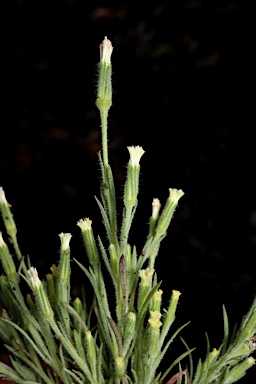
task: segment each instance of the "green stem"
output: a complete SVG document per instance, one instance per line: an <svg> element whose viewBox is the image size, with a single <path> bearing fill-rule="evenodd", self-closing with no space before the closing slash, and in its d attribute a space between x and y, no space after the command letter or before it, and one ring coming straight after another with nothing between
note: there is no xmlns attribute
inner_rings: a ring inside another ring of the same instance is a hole
<svg viewBox="0 0 256 384"><path fill-rule="evenodd" d="M120 257L123 253L125 256L126 244L127 246L128 237L131 225L132 217L132 209L135 207L131 206L130 207L124 208L124 213L121 231L121 236L120 241L121 245L120 250Z"/></svg>
<svg viewBox="0 0 256 384"><path fill-rule="evenodd" d="M102 142L103 158L103 162L105 170L106 174L107 173L108 167L108 151L107 132L107 122L108 112L108 108L102 107L104 108L100 108L101 127L102 131Z"/></svg>
<svg viewBox="0 0 256 384"><path fill-rule="evenodd" d="M19 261L21 262L21 266L24 273L26 277L28 276L27 272L27 268L23 257L18 244L17 238L16 236L12 236L11 238L12 242L15 252L16 255L18 260Z"/></svg>

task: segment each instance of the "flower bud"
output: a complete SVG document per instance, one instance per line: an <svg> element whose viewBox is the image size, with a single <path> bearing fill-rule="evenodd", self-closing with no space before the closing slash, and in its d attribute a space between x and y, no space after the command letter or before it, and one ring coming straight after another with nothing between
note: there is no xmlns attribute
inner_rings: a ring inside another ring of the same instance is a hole
<svg viewBox="0 0 256 384"><path fill-rule="evenodd" d="M158 198L154 198L152 204L152 219L157 220L159 216L159 213L161 206L160 200Z"/></svg>
<svg viewBox="0 0 256 384"><path fill-rule="evenodd" d="M100 45L100 53L99 74L98 89L97 96L96 105L102 113L103 110L107 111L111 107L112 103L112 93L111 74L112 70L111 65L111 56L113 49L111 42L106 37Z"/></svg>
<svg viewBox="0 0 256 384"><path fill-rule="evenodd" d="M85 247L88 258L91 265L95 267L99 265L99 256L98 251L95 240L92 228L92 221L88 218L83 219L85 220L79 220L77 224L81 229Z"/></svg>
<svg viewBox="0 0 256 384"><path fill-rule="evenodd" d="M134 333L136 321L136 317L135 313L131 312L129 312L127 316L126 322L125 325L125 331L123 345L123 356L125 356L130 345L130 344L134 337Z"/></svg>
<svg viewBox="0 0 256 384"><path fill-rule="evenodd" d="M0 187L0 209L2 216L6 229L7 232L10 237L16 236L17 232L16 224L15 224L12 213L11 214L10 206L7 201L5 195L4 191L2 187Z"/></svg>
<svg viewBox="0 0 256 384"><path fill-rule="evenodd" d="M209 353L209 358L208 367L210 367L217 359L219 355L220 351L215 348L213 348L212 352Z"/></svg>
<svg viewBox="0 0 256 384"><path fill-rule="evenodd" d="M251 356L247 358L230 370L229 374L227 375L227 379L225 376L225 384L231 384L237 381L242 378L245 374L247 370L255 364L255 359Z"/></svg>
<svg viewBox="0 0 256 384"><path fill-rule="evenodd" d="M139 285L138 302L137 307L139 311L142 307L144 303L151 288L152 282L152 277L154 273L154 269L148 268L139 271L139 275L141 279L141 281Z"/></svg>
<svg viewBox="0 0 256 384"><path fill-rule="evenodd" d="M87 354L87 358L89 362L90 367L92 371L92 372L96 372L96 364L97 360L96 355L95 342L92 336L90 331L88 329L85 334L86 338Z"/></svg>
<svg viewBox="0 0 256 384"><path fill-rule="evenodd" d="M160 311L162 296L163 292L160 288L159 290L157 290L153 296L152 300L151 301L151 310L154 311Z"/></svg>
<svg viewBox="0 0 256 384"><path fill-rule="evenodd" d="M130 208L130 209L137 204L137 200L139 183L139 176L140 166L139 162L142 156L145 152L140 146L130 146L132 147L128 147L128 148L130 155L130 159L128 163L127 177L126 179L124 191L124 203L126 207L126 208Z"/></svg>
<svg viewBox="0 0 256 384"><path fill-rule="evenodd" d="M70 233L61 233L59 235L61 242L61 247L60 251L61 255L59 266L59 278L61 283L65 283L65 284L69 283L70 276L71 272L70 263L70 248L69 243L72 236Z"/></svg>
<svg viewBox="0 0 256 384"><path fill-rule="evenodd" d="M174 212L177 205L178 201L184 194L183 190L171 189L170 187L169 192L169 196L167 200L161 215L158 221L156 228L156 234L160 236L164 235L166 232L169 226Z"/></svg>
<svg viewBox="0 0 256 384"><path fill-rule="evenodd" d="M45 318L49 320L53 318L53 312L50 303L43 286L42 283L39 278L38 275L36 268L32 267L27 271L32 285L33 291L35 295L41 311Z"/></svg>
<svg viewBox="0 0 256 384"><path fill-rule="evenodd" d="M150 356L155 357L158 355L160 347L159 338L160 332L160 328L162 324L160 320L161 316L162 316L160 312L158 311L150 311L150 317L148 321L149 325L150 325L149 330L149 348L148 352Z"/></svg>
<svg viewBox="0 0 256 384"><path fill-rule="evenodd" d="M100 62L103 64L110 65L111 63L110 58L111 60L111 56L113 49L113 47L111 41L107 39L107 37L106 36L100 45Z"/></svg>
<svg viewBox="0 0 256 384"><path fill-rule="evenodd" d="M18 276L15 265L13 261L13 259L9 252L9 251L7 244L4 242L1 231L0 234L0 257L4 271L8 279L14 283L17 283L18 281Z"/></svg>
<svg viewBox="0 0 256 384"><path fill-rule="evenodd" d="M168 309L165 314L163 318L163 324L161 336L161 346L164 341L164 339L166 336L169 330L175 319L176 310L179 298L179 297L181 294L182 293L176 290L173 290L170 302Z"/></svg>
<svg viewBox="0 0 256 384"><path fill-rule="evenodd" d="M83 309L82 304L82 303L79 297L75 297L77 298L73 301L73 304L74 308L80 317L82 316Z"/></svg>
<svg viewBox="0 0 256 384"><path fill-rule="evenodd" d="M116 365L115 365L117 377L118 377L118 380L121 380L122 376L123 378L125 368L123 358L121 357L117 357L115 360Z"/></svg>

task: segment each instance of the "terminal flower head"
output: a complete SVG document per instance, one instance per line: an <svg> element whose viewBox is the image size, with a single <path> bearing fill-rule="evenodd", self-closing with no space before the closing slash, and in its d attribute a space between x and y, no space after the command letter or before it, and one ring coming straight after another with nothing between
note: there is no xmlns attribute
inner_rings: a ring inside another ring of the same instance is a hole
<svg viewBox="0 0 256 384"><path fill-rule="evenodd" d="M36 268L32 267L27 270L29 271L27 271L33 287L39 287L41 284L41 282L38 276L38 273Z"/></svg>
<svg viewBox="0 0 256 384"><path fill-rule="evenodd" d="M170 188L169 191L169 200L175 204L177 204L179 199L184 195L184 193L181 189L179 190L172 188Z"/></svg>
<svg viewBox="0 0 256 384"><path fill-rule="evenodd" d="M155 220L157 220L159 216L159 213L161 206L160 200L158 198L154 198L152 204L152 218Z"/></svg>
<svg viewBox="0 0 256 384"><path fill-rule="evenodd" d="M100 45L100 62L105 64L110 65L111 61L110 60L113 49L113 47L111 41L107 39L107 37L106 36Z"/></svg>
<svg viewBox="0 0 256 384"><path fill-rule="evenodd" d="M61 248L64 250L69 248L69 243L72 236L70 233L63 233L59 234L59 235L61 242Z"/></svg>
<svg viewBox="0 0 256 384"><path fill-rule="evenodd" d="M129 146L131 147L127 147L130 154L130 158L129 163L130 164L134 166L138 166L139 164L139 162L142 156L145 152L142 147L138 146Z"/></svg>
<svg viewBox="0 0 256 384"><path fill-rule="evenodd" d="M151 282L152 277L154 273L154 269L148 267L145 269L143 269L139 271L139 275L141 279L141 282L143 286L149 286Z"/></svg>
<svg viewBox="0 0 256 384"><path fill-rule="evenodd" d="M2 234L2 232L0 232L0 247L2 247L6 245L6 244L3 239Z"/></svg>
<svg viewBox="0 0 256 384"><path fill-rule="evenodd" d="M179 298L179 297L181 294L181 292L176 290L173 290L172 293L172 297L175 298Z"/></svg>
<svg viewBox="0 0 256 384"><path fill-rule="evenodd" d="M2 187L0 187L0 204L8 205L8 203L5 196L5 193Z"/></svg>
<svg viewBox="0 0 256 384"><path fill-rule="evenodd" d="M77 224L80 228L83 231L87 231L91 229L92 227L92 221L88 218L84 218L86 219L80 219L77 223Z"/></svg>

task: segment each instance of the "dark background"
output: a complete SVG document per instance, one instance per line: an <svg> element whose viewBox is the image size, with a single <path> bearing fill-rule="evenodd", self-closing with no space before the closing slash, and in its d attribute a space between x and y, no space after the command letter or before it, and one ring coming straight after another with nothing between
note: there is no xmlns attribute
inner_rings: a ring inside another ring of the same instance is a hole
<svg viewBox="0 0 256 384"><path fill-rule="evenodd" d="M252 302L256 288L256 280L254 275L256 251L256 211L254 179L255 159L254 126L252 98L253 13L249 2L236 0L187 0L146 2L142 1L113 1L106 2L70 0L49 1L0 0L0 13L2 21L1 64L0 181L12 206L18 229L19 241L24 254L28 254L42 277L58 259L59 240L57 234L61 232L72 232L72 255L80 260L85 260L79 229L75 224L80 218L89 216L93 221L94 230L105 238L94 198L98 193L99 178L97 152L100 148L99 119L95 101L100 43L106 35L113 42L113 104L109 119L109 141L111 162L115 176L119 201L122 197L126 166L128 160L127 145L142 145L146 152L141 161L140 203L131 239L140 249L147 234L152 198L159 197L162 203L167 199L169 186L185 190L156 264L158 278L163 280L164 304L167 307L172 288L182 292L177 312L177 326L191 320L190 324L182 334L191 347L197 346L194 359L205 356L206 344L204 332L208 332L212 347L219 347L222 337L222 303L226 304L231 326L240 321ZM166 357L166 363L184 350L178 339ZM255 369L251 371L241 383L255 383ZM72 272L76 282L86 280L75 266Z"/></svg>

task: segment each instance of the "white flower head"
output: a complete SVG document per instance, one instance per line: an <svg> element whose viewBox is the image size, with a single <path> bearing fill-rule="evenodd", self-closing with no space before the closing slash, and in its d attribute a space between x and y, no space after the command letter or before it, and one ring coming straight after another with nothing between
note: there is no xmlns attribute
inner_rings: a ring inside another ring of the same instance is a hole
<svg viewBox="0 0 256 384"><path fill-rule="evenodd" d="M129 164L136 166L140 165L139 164L139 162L142 156L145 152L142 147L138 146L129 146L131 147L127 147L130 154L130 157Z"/></svg>
<svg viewBox="0 0 256 384"><path fill-rule="evenodd" d="M174 203L177 204L179 199L184 195L184 193L181 189L179 190L171 188L169 190L169 200Z"/></svg>
<svg viewBox="0 0 256 384"><path fill-rule="evenodd" d="M141 279L141 282L143 286L149 286L153 275L155 270L151 268L147 267L146 269L143 269L139 271L139 275Z"/></svg>
<svg viewBox="0 0 256 384"><path fill-rule="evenodd" d="M157 220L159 216L159 213L161 206L160 200L158 198L154 198L152 204L152 218L155 220Z"/></svg>
<svg viewBox="0 0 256 384"><path fill-rule="evenodd" d="M5 196L5 193L2 187L0 187L0 204L8 205L8 203Z"/></svg>
<svg viewBox="0 0 256 384"><path fill-rule="evenodd" d="M107 37L106 36L100 45L100 59L101 63L106 63L104 64L110 65L111 61L110 60L113 49L113 47L111 41L107 39Z"/></svg>
<svg viewBox="0 0 256 384"><path fill-rule="evenodd" d="M2 247L6 245L6 244L3 239L2 234L2 232L0 232L0 247Z"/></svg>
<svg viewBox="0 0 256 384"><path fill-rule="evenodd" d="M39 287L41 284L41 282L38 276L38 273L36 268L32 267L27 270L29 271L27 271L33 287Z"/></svg>
<svg viewBox="0 0 256 384"><path fill-rule="evenodd" d="M64 251L65 250L69 248L69 243L72 236L70 233L63 233L59 234L59 235L61 242L61 247Z"/></svg>
<svg viewBox="0 0 256 384"><path fill-rule="evenodd" d="M86 219L80 219L77 223L77 224L81 229L82 231L86 231L91 230L92 226L92 221L88 218L84 218Z"/></svg>

